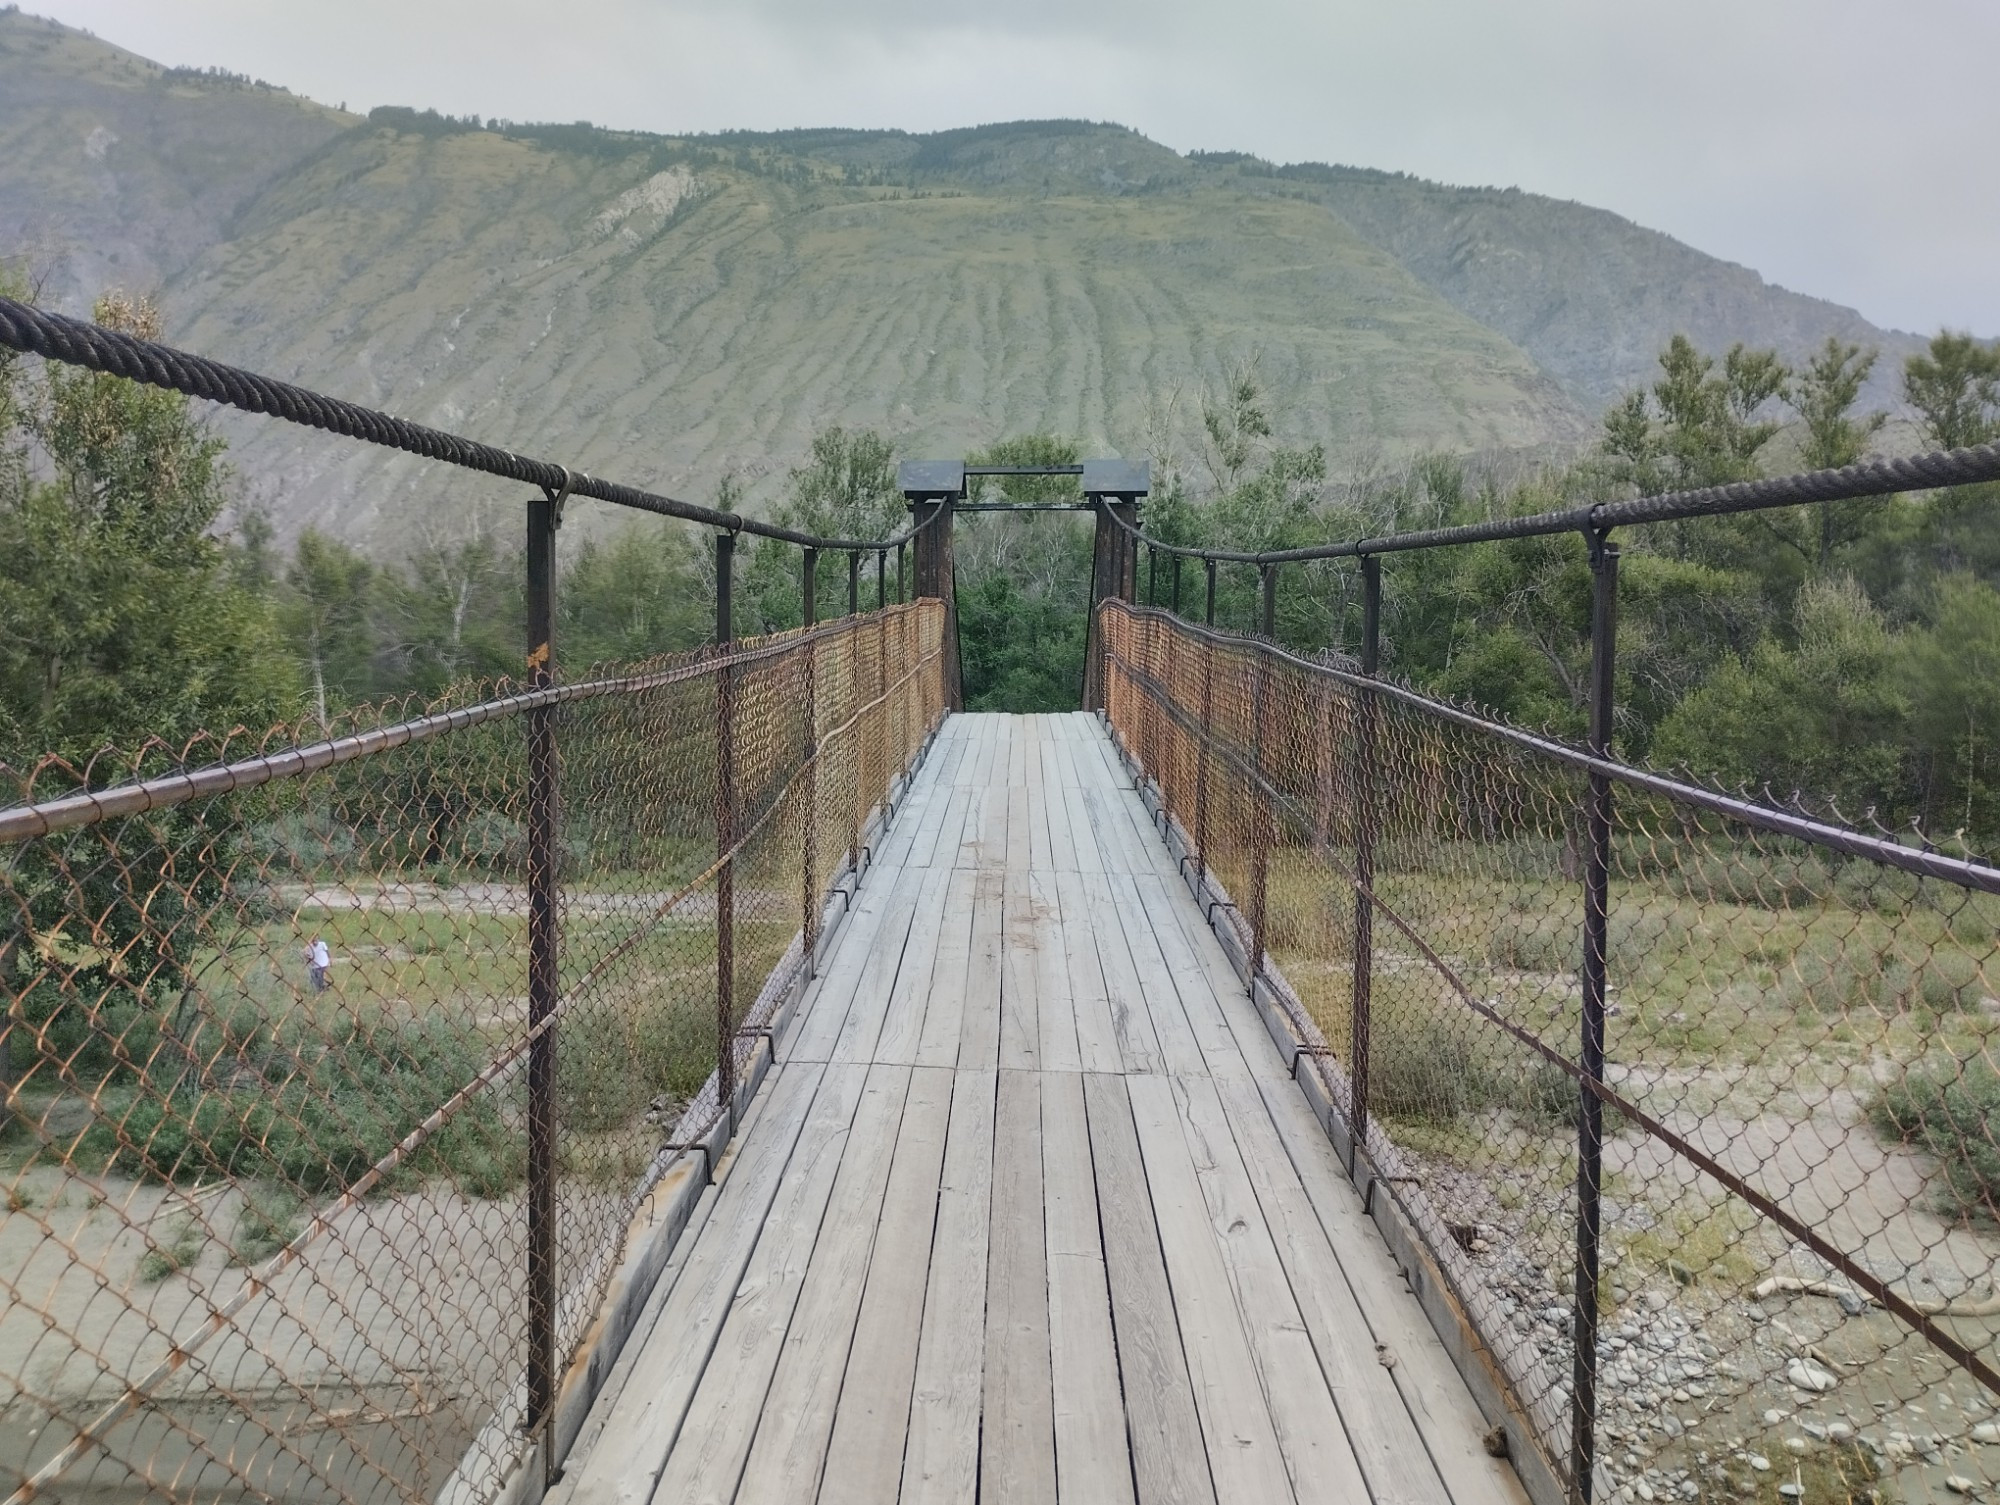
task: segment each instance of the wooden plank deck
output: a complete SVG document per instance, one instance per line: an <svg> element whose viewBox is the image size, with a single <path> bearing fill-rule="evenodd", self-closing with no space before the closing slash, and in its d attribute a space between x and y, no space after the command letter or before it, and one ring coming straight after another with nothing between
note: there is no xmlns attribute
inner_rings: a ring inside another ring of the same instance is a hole
<svg viewBox="0 0 2000 1505"><path fill-rule="evenodd" d="M1254 1502L1523 1505L1512 1471L1480 1448L1484 1422L1389 1258L1091 716L959 716L947 721L866 880L855 913L796 1015L736 1151L726 1159L617 1390L602 1400L554 1498L576 1505L700 1502Z"/></svg>

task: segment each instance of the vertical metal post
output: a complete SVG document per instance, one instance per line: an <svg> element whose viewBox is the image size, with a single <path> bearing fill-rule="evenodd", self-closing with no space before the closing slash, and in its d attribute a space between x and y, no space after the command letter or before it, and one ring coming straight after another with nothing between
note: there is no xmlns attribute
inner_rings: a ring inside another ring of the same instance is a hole
<svg viewBox="0 0 2000 1505"><path fill-rule="evenodd" d="M1610 779L1593 771L1588 781L1583 933L1580 1114L1573 1336L1572 1440L1570 1462L1572 1496L1582 1505L1590 1505L1594 1482L1602 1169L1602 1101L1592 1089L1602 1082L1605 1063L1606 947L1613 799ZM1588 748L1598 759L1610 756L1614 705L1618 551L1603 528L1589 534L1593 592Z"/></svg>
<svg viewBox="0 0 2000 1505"><path fill-rule="evenodd" d="M1196 774L1196 801L1194 835L1197 874L1204 877L1208 870L1207 820L1209 803L1209 777L1211 760L1214 660L1214 644L1204 636L1201 641L1202 664L1201 725ZM1214 562L1208 561L1212 593Z"/></svg>
<svg viewBox="0 0 2000 1505"><path fill-rule="evenodd" d="M734 869L729 855L735 838L734 742L733 733L735 690L732 667L720 665L716 677L716 727L715 822L719 867L716 891L717 995L717 1075L719 1112L732 1116L735 1081L733 997L734 981ZM733 640L733 562L735 534L719 533L715 540L716 608L716 643L719 653L726 653Z"/></svg>
<svg viewBox="0 0 2000 1505"><path fill-rule="evenodd" d="M1276 805L1266 789L1255 786L1249 791L1252 814L1250 880L1250 969L1253 980L1265 972L1265 948L1268 932L1268 878L1270 854L1275 839ZM1261 786L1265 773L1267 735L1266 722L1269 711L1270 657L1268 649L1260 645L1255 649L1256 663L1252 710L1252 776ZM1262 568L1268 600L1269 565Z"/></svg>
<svg viewBox="0 0 2000 1505"><path fill-rule="evenodd" d="M555 706L541 706L527 713L528 795L527 850L529 1029L535 1030L528 1061L527 1427L542 1436L545 1478L554 1472L552 1427L556 1387L555 1173L554 1112L557 1057L553 1016L558 998L557 872L559 801ZM555 539L561 498L551 493L528 504L526 572L528 631L527 668L532 689L554 685Z"/></svg>
<svg viewBox="0 0 2000 1505"><path fill-rule="evenodd" d="M876 550L877 596L877 611L885 609L887 604L886 587L886 550Z"/></svg>
<svg viewBox="0 0 2000 1505"><path fill-rule="evenodd" d="M848 555L848 616L859 615L859 580L861 556L859 550L849 550Z"/></svg>
<svg viewBox="0 0 2000 1505"><path fill-rule="evenodd" d="M1213 628L1215 620L1217 577L1217 562L1211 558L1204 561L1206 573L1206 597L1205 624Z"/></svg>
<svg viewBox="0 0 2000 1505"><path fill-rule="evenodd" d="M1354 744L1353 790L1356 804L1354 828L1356 881L1351 994L1349 1174L1354 1177L1367 1134L1372 1012L1372 886L1377 814L1376 783L1378 703L1373 691L1364 690L1359 698ZM1373 678L1379 670L1381 580L1379 555L1361 557L1363 592L1361 674Z"/></svg>
<svg viewBox="0 0 2000 1505"><path fill-rule="evenodd" d="M1267 563L1259 566L1261 601L1261 635L1268 640L1275 640L1276 587L1279 566Z"/></svg>
<svg viewBox="0 0 2000 1505"><path fill-rule="evenodd" d="M905 567L906 543L899 543L896 550L897 570L897 599L899 603L906 603L908 599L905 582Z"/></svg>
<svg viewBox="0 0 2000 1505"><path fill-rule="evenodd" d="M1158 550L1151 544L1147 545L1148 573L1147 603L1149 607L1158 605Z"/></svg>
<svg viewBox="0 0 2000 1505"><path fill-rule="evenodd" d="M1172 557L1172 605L1174 613L1178 618L1182 608L1182 570L1183 556L1175 553Z"/></svg>
<svg viewBox="0 0 2000 1505"><path fill-rule="evenodd" d="M801 926L803 958L808 977L814 972L814 954L819 932L817 814L818 799L816 754L817 748L817 646L809 641L803 650L803 731L801 789L803 816L801 882ZM817 550L809 547L802 549L802 627L808 631L817 625Z"/></svg>

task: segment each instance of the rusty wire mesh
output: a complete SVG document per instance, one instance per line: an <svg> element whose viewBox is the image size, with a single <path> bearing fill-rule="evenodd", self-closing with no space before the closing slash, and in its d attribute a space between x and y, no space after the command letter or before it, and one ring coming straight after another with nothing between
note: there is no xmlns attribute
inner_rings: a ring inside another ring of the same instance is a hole
<svg viewBox="0 0 2000 1505"><path fill-rule="evenodd" d="M524 726L537 697L481 684L440 705L375 707L331 728L297 726L9 772L16 808L0 812L0 995L5 1002L0 1182L0 1499L488 1500L526 1456L527 1254L530 793ZM921 601L787 635L583 675L541 697L556 717L558 992L554 1014L554 1351L559 1369L578 1353L651 1184L718 1115L714 1072L724 1037L740 1071L763 1018L804 965L806 923L850 876L860 844L941 715L940 605ZM733 1006L719 1017L718 878L735 877ZM729 840L718 827L718 772L737 775Z"/></svg>
<svg viewBox="0 0 2000 1505"><path fill-rule="evenodd" d="M1608 917L1602 1272L1597 1293L1595 1495L1620 1500L1908 1500L1990 1490L2000 1478L2000 996L2000 869L1842 824L1836 812L1766 810L1640 769L1599 763L1614 791ZM1367 1105L1360 1176L1396 1204L1427 1245L1558 1479L1568 1477L1573 1405L1586 803L1591 765L1584 755L1354 672L1111 601L1102 608L1108 715L1118 739L1198 860L1247 956L1262 942L1265 980L1305 1041L1340 1130L1352 1130L1357 1078ZM1357 966L1357 891L1366 872L1370 933Z"/></svg>

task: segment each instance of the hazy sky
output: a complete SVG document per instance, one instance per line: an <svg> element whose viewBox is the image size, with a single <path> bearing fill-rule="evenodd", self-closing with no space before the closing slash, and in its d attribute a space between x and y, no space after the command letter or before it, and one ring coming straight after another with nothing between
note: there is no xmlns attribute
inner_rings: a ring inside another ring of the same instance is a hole
<svg viewBox="0 0 2000 1505"><path fill-rule="evenodd" d="M1129 124L1177 149L1245 149L1276 160L1321 160L1403 170L1456 183L1510 185L1609 208L1801 290L1855 306L1877 323L1928 332L1942 323L2000 336L2000 0L31 0L25 5L168 64L222 65L356 110L390 102L520 120L574 120L660 131L835 125L932 129L1023 117L1080 116Z"/></svg>

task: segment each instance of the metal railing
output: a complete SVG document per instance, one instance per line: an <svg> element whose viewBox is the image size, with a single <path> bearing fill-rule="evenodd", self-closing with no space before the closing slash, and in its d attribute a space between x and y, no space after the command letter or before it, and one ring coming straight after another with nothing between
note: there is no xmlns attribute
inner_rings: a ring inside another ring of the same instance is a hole
<svg viewBox="0 0 2000 1505"><path fill-rule="evenodd" d="M1379 677L1381 553L1362 552L1363 655L1314 659L1114 598L1098 606L1105 714L1145 796L1407 1272L1538 1498L1604 1499L1869 1498L1872 1491L1990 1488L2000 1466L2000 1144L2000 869L1797 807L1773 807L1621 762L1610 751L1617 551L1593 531L1595 602L1587 745L1533 735ZM1264 561L1262 607L1269 624L1274 561Z"/></svg>
<svg viewBox="0 0 2000 1505"><path fill-rule="evenodd" d="M44 795L106 773L48 764L21 774L22 804L0 815L0 997L6 1004L7 1211L0 1225L0 1496L396 1500L493 1498L552 1417L559 1384L660 1181L728 1125L775 1015L805 980L825 912L839 915L896 794L941 715L940 605L925 601L522 694L484 686L468 700L306 744L282 727L247 749L223 739L174 760L205 765L91 793Z"/></svg>
<svg viewBox="0 0 2000 1505"><path fill-rule="evenodd" d="M947 704L943 604L889 599L887 555L926 533L940 509L881 541L824 538L615 485L0 299L0 343L535 485L527 504L526 681L460 685L439 703L364 708L321 722L101 753L85 768L48 758L0 777L0 1359L0 1498L390 1501L534 1499L557 1471L593 1392L748 1094ZM557 526L578 494L716 528L717 628L713 645L564 679L556 662ZM804 628L737 642L731 596L739 532L801 546ZM815 565L826 550L848 555L847 617L816 622ZM875 609L861 611L861 562L875 555Z"/></svg>

